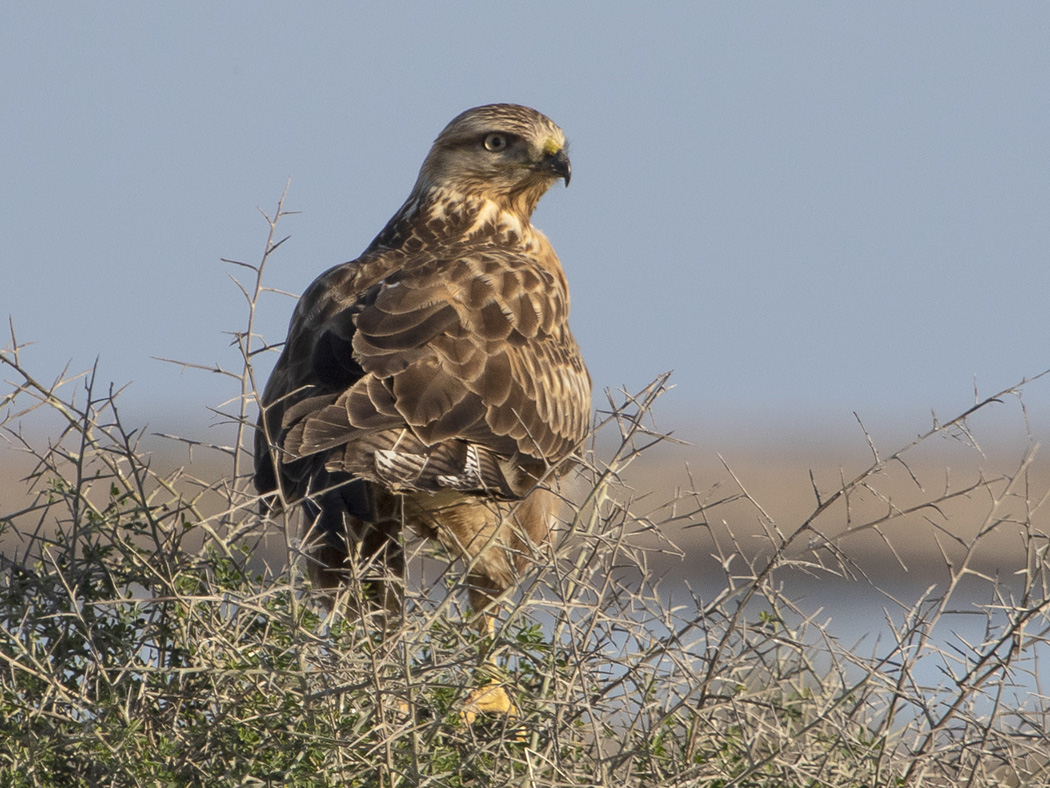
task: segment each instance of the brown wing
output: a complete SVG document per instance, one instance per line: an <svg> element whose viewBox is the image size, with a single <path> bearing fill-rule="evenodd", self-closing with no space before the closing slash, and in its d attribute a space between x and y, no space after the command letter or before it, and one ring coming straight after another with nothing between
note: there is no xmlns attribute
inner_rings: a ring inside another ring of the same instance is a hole
<svg viewBox="0 0 1050 788"><path fill-rule="evenodd" d="M302 491L303 476L313 473L321 460L327 472L362 477L396 489L436 490L450 488L514 497L522 493L514 468L556 465L569 455L584 436L589 422L590 380L567 324L568 298L562 283L531 257L484 247L402 268L360 292L353 291L363 278L326 275L329 281L305 294L265 396L268 428L284 451L281 472L290 487ZM256 478L265 484L274 471L264 460Z"/></svg>

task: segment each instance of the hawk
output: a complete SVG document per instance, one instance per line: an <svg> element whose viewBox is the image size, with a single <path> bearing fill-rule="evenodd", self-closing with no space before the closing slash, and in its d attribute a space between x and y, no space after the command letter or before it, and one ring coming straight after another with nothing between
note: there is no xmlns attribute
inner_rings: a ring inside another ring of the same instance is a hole
<svg viewBox="0 0 1050 788"><path fill-rule="evenodd" d="M569 292L565 274L549 241L529 220L541 196L560 178L569 183L571 171L563 131L542 113L520 105L495 104L468 109L450 122L432 144L410 196L358 259L328 269L306 289L291 318L287 340L263 394L255 444L255 486L275 510L298 503L304 513L304 538L310 552L309 573L315 585L334 595L353 561L379 568L369 583L374 607L398 610L405 562L400 535L404 527L437 541L467 565L472 608L481 613L508 587L527 562L531 547L548 539L558 500L551 487L565 472L590 423L591 381L568 323Z"/></svg>

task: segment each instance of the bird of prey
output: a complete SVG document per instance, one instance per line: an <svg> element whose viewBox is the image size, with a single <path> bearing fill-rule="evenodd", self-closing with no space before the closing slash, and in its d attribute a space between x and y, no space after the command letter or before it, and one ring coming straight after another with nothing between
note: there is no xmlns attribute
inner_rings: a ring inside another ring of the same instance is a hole
<svg viewBox="0 0 1050 788"><path fill-rule="evenodd" d="M520 105L495 104L468 109L450 122L433 143L409 197L358 259L326 270L303 294L292 316L286 342L263 394L255 448L255 484L273 509L300 503L310 552L309 571L315 585L334 594L356 559L381 568L371 582L376 607L398 610L404 563L400 534L404 527L436 540L467 564L471 606L479 613L514 582L534 546L548 539L558 500L551 487L567 469L590 424L591 381L568 323L569 293L565 274L549 241L529 220L539 199L558 179L571 180L564 132L542 113Z"/></svg>

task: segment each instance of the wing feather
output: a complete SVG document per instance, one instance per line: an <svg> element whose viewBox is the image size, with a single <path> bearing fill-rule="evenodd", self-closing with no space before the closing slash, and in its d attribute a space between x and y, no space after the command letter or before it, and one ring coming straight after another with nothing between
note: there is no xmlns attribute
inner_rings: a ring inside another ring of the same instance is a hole
<svg viewBox="0 0 1050 788"><path fill-rule="evenodd" d="M476 489L509 496L514 486L500 465L520 456L524 462L559 463L577 447L589 422L590 380L567 324L568 296L563 283L529 255L488 245L478 249L467 246L438 257L396 255L384 277L382 259L347 263L359 272L333 270L305 294L293 319L288 342L263 398L268 408L280 414L264 418L282 449L282 470L314 455L328 472L345 472L400 489Z"/></svg>

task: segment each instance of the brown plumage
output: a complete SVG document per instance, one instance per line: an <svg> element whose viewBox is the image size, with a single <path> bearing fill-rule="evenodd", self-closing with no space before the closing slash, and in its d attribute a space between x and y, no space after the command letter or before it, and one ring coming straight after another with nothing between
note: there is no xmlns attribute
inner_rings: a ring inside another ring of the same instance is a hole
<svg viewBox="0 0 1050 788"><path fill-rule="evenodd" d="M307 543L312 546L310 573L316 585L333 591L346 576L350 559L375 560L377 601L389 610L397 608L404 563L399 536L403 525L439 541L470 564L471 602L478 611L511 585L533 545L547 540L558 498L551 490L589 426L591 382L568 324L569 292L561 265L546 237L530 225L530 216L540 198L558 178L570 179L563 132L544 115L523 106L499 104L470 109L453 120L436 139L407 201L357 260L330 268L308 287L292 316L286 344L265 389L256 440L255 485L275 510L291 502L302 504Z"/></svg>

